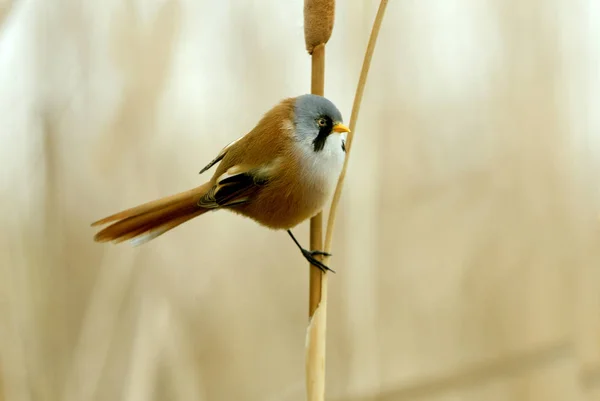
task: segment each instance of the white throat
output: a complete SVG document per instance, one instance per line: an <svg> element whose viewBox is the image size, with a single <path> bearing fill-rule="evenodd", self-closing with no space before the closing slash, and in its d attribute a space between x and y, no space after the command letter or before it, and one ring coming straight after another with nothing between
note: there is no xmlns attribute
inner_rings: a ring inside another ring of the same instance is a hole
<svg viewBox="0 0 600 401"><path fill-rule="evenodd" d="M335 188L344 163L345 153L342 147L343 141L346 141L346 133L339 134L334 132L328 136L323 149L315 152L313 138L306 136L301 136L298 143L300 160L303 165L308 176L307 178L316 183L321 183L325 195L330 196Z"/></svg>

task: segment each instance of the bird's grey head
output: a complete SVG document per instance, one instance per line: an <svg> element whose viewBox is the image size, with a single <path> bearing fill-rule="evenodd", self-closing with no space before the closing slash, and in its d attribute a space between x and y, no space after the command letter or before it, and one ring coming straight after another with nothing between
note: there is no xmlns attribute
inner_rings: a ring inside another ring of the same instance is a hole
<svg viewBox="0 0 600 401"><path fill-rule="evenodd" d="M339 134L349 132L348 128L344 125L341 113L331 101L318 95L307 94L296 97L295 110L295 122L296 133L300 142L310 143L310 145L315 152L319 152L323 150L328 139L331 134Z"/></svg>

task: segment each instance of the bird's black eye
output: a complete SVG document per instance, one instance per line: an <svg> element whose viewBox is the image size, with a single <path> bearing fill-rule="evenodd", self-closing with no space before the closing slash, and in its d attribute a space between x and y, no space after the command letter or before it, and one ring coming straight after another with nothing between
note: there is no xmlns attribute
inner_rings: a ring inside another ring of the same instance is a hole
<svg viewBox="0 0 600 401"><path fill-rule="evenodd" d="M317 124L321 127L325 127L327 125L327 121L326 119L322 117L317 120Z"/></svg>

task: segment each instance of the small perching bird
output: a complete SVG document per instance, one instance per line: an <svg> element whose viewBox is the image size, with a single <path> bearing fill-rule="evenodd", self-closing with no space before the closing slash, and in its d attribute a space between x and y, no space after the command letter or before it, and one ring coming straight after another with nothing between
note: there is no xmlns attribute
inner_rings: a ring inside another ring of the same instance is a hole
<svg viewBox="0 0 600 401"><path fill-rule="evenodd" d="M301 246L291 232L291 228L319 213L333 192L342 169L345 155L345 136L349 130L343 123L341 114L334 104L324 97L308 94L293 98L285 99L265 114L252 131L228 145L206 166L201 170L201 174L219 163L213 176L208 182L194 189L150 202L123 211L94 222L92 226L111 224L96 234L94 240L100 242L113 241L118 242L129 241L136 245L149 241L189 220L210 210L225 209L250 218L262 225L272 229L285 229L310 263L323 270L331 270L314 256L327 254L318 250L308 251Z"/></svg>

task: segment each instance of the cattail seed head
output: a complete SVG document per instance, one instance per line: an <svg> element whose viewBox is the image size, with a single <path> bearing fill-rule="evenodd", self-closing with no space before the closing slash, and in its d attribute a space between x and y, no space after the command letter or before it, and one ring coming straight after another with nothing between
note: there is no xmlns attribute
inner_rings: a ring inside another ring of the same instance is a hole
<svg viewBox="0 0 600 401"><path fill-rule="evenodd" d="M304 26L306 49L311 55L315 47L322 44L326 44L330 37L333 29L334 22L335 0L305 0L304 5Z"/></svg>

